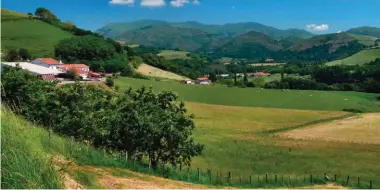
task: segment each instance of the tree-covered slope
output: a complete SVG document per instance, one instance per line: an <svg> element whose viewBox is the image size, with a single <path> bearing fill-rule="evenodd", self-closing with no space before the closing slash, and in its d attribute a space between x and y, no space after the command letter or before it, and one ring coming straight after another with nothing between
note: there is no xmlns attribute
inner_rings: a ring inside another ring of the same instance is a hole
<svg viewBox="0 0 380 190"><path fill-rule="evenodd" d="M73 35L68 32L63 31L59 28L46 23L39 20L35 20L29 19L27 15L7 10L2 9L1 14L2 19L1 22L1 31L2 35L1 38L2 44L1 42L2 53L5 53L10 50L17 50L23 48L28 50L32 57L50 57L54 56L54 47L59 41L63 39L72 37Z"/></svg>
<svg viewBox="0 0 380 190"><path fill-rule="evenodd" d="M197 29L182 28L167 26L147 26L139 29L126 32L120 35L119 39L125 41L129 43L135 43L143 45L163 48L178 49L190 51L206 51L222 45L229 40L225 37L208 33Z"/></svg>

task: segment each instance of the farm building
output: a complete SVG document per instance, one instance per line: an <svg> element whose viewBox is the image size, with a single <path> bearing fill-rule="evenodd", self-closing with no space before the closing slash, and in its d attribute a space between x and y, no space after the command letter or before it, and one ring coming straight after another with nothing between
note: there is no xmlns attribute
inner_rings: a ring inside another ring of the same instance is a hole
<svg viewBox="0 0 380 190"><path fill-rule="evenodd" d="M193 84L192 80L182 80L181 83L184 84Z"/></svg>
<svg viewBox="0 0 380 190"><path fill-rule="evenodd" d="M252 76L256 77L260 77L271 76L271 74L269 73L261 72L257 72L252 74L254 75Z"/></svg>
<svg viewBox="0 0 380 190"><path fill-rule="evenodd" d="M211 81L206 77L199 77L201 78L197 78L195 83L198 84L203 85L207 85L211 84Z"/></svg>
<svg viewBox="0 0 380 190"><path fill-rule="evenodd" d="M249 65L254 67L267 66L276 66L285 65L288 63L256 63L252 64L249 64Z"/></svg>
<svg viewBox="0 0 380 190"><path fill-rule="evenodd" d="M227 74L220 74L217 76L221 77L226 78L224 77L229 77L231 75Z"/></svg>
<svg viewBox="0 0 380 190"><path fill-rule="evenodd" d="M53 69L57 69L57 66L62 65L64 64L60 61L58 61L52 58L38 58L34 60L30 63L44 67Z"/></svg>
<svg viewBox="0 0 380 190"><path fill-rule="evenodd" d="M90 71L88 66L84 64L63 64L65 65L60 65L59 64L58 69L65 72L72 70L73 70L80 76L84 79L88 78L89 73Z"/></svg>
<svg viewBox="0 0 380 190"><path fill-rule="evenodd" d="M36 75L41 79L44 80L53 80L57 78L55 77L59 74L63 73L63 72L56 69L49 68L42 66L26 62L2 62L2 64L13 67L18 67L22 69L27 70L32 73Z"/></svg>

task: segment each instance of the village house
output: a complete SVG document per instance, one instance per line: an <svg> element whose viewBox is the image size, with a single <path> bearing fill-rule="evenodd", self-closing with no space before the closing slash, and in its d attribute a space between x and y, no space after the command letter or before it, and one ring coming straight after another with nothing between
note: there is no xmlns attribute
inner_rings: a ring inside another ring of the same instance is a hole
<svg viewBox="0 0 380 190"><path fill-rule="evenodd" d="M90 71L88 66L84 64L65 64L57 66L58 70L64 71L65 72L70 71L74 71L83 79L87 79ZM91 73L93 74L92 71Z"/></svg>
<svg viewBox="0 0 380 190"><path fill-rule="evenodd" d="M201 78L197 78L195 83L198 84L203 85L207 85L211 84L211 81L206 77L199 77Z"/></svg>
<svg viewBox="0 0 380 190"><path fill-rule="evenodd" d="M34 60L30 63L37 65L48 68L55 69L59 69L57 68L59 65L63 65L64 64L60 61L58 61L52 58L38 58Z"/></svg>
<svg viewBox="0 0 380 190"><path fill-rule="evenodd" d="M182 80L181 83L186 84L193 84L192 80L188 79L184 80Z"/></svg>
<svg viewBox="0 0 380 190"><path fill-rule="evenodd" d="M57 75L63 73L63 72L56 69L49 68L42 66L26 62L2 62L2 64L13 67L18 67L24 70L26 70L34 74L39 78L43 80L55 80Z"/></svg>

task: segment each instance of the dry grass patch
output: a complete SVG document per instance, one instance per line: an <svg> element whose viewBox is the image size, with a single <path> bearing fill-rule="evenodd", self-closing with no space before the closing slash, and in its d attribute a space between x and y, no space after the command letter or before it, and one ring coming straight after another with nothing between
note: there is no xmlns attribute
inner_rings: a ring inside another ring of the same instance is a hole
<svg viewBox="0 0 380 190"><path fill-rule="evenodd" d="M188 78L178 75L174 73L163 70L146 64L141 64L138 69L137 71L143 74L144 75L152 77L167 78L167 79L180 80L188 79Z"/></svg>
<svg viewBox="0 0 380 190"><path fill-rule="evenodd" d="M363 114L355 116L340 120L338 120L327 123L313 125L309 127L297 129L283 133L280 136L287 138L300 139L313 139L331 141L346 141L364 143L371 143L380 144L380 113L370 113L368 114Z"/></svg>

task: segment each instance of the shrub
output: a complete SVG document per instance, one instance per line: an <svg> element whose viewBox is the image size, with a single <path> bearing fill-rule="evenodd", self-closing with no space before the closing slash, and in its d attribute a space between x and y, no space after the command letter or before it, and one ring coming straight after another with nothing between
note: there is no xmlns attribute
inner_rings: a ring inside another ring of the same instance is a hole
<svg viewBox="0 0 380 190"><path fill-rule="evenodd" d="M380 96L378 96L377 99L378 100L380 101Z"/></svg>
<svg viewBox="0 0 380 190"><path fill-rule="evenodd" d="M356 113L363 113L363 111L355 108L346 108L341 111Z"/></svg>
<svg viewBox="0 0 380 190"><path fill-rule="evenodd" d="M114 85L114 81L109 77L107 77L106 80L106 85L110 87L113 87Z"/></svg>

